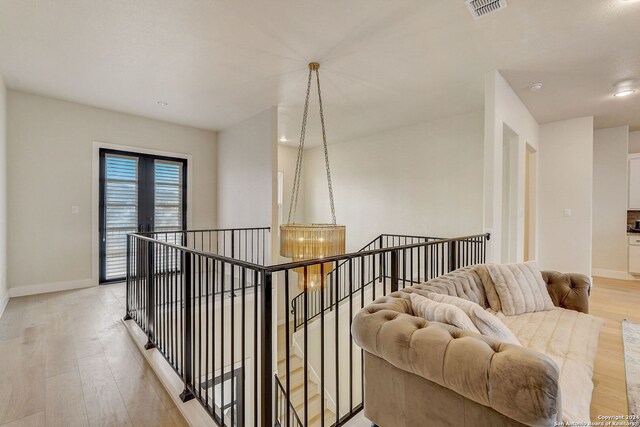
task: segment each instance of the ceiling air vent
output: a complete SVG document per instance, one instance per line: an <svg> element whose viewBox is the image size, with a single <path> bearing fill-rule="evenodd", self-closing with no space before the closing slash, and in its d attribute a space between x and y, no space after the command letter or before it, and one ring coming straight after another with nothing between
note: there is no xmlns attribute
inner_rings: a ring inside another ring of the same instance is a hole
<svg viewBox="0 0 640 427"><path fill-rule="evenodd" d="M468 7L474 19L478 19L504 8L508 7L507 6L506 0L466 0L467 7Z"/></svg>

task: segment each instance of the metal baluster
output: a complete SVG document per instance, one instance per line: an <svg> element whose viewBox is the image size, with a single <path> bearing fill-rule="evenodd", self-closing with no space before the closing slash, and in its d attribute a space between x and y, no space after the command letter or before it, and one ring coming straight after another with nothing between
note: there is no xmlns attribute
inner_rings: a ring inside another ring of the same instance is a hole
<svg viewBox="0 0 640 427"><path fill-rule="evenodd" d="M245 393L246 387L245 380L246 376L245 363L245 336L246 324L245 320L246 316L246 267L242 267L241 292L241 376L240 383L241 393L236 392L238 399L238 418L240 427L244 427L245 423ZM254 331L255 334L258 331Z"/></svg>
<svg viewBox="0 0 640 427"><path fill-rule="evenodd" d="M125 293L126 297L126 311L123 320L127 321L132 319L130 315L130 303L132 283L131 270L131 264L132 260L131 255L131 242L132 236L128 235L126 237L126 289Z"/></svg>
<svg viewBox="0 0 640 427"><path fill-rule="evenodd" d="M194 396L189 387L192 380L192 329L192 313L191 308L192 291L191 287L192 277L192 255L190 251L183 251L183 257L184 283L183 282L184 298L184 306L185 312L184 316L183 345L183 371L184 389L179 398L184 402L191 400Z"/></svg>
<svg viewBox="0 0 640 427"><path fill-rule="evenodd" d="M271 406L273 390L270 383L272 380L272 354L273 346L272 315L272 272L267 270L263 270L262 297L262 312L261 339L263 350L261 353L261 374L262 378L261 391L262 404L261 409L260 426L266 426L272 425L272 406Z"/></svg>
<svg viewBox="0 0 640 427"><path fill-rule="evenodd" d="M353 340L349 339L349 406L349 410L351 413L353 406ZM352 322L353 316L353 265L352 258L349 258L348 262L349 272L349 332L351 329Z"/></svg>
<svg viewBox="0 0 640 427"><path fill-rule="evenodd" d="M154 285L153 281L154 275L154 264L153 255L154 243L151 241L147 241L147 287L146 292L147 300L146 304L147 312L147 334L148 340L144 347L146 350L155 348L154 339L154 307L155 303L154 298Z"/></svg>
<svg viewBox="0 0 640 427"><path fill-rule="evenodd" d="M221 327L220 340L221 358L220 367L221 377L223 381L224 379L225 342L224 339L225 332L224 303L224 294L226 285L225 274L225 270L226 262L221 261L220 272L221 293L220 300L220 323ZM220 418L223 422L224 426L224 413L225 399L224 386L220 386L221 403L220 408ZM226 247L226 241L225 243L225 249Z"/></svg>
<svg viewBox="0 0 640 427"><path fill-rule="evenodd" d="M290 427L291 411L291 392L290 377L291 373L290 360L290 334L289 315L289 311L285 309L285 362L286 384L286 418L287 422L286 426ZM289 297L289 271L285 269L285 283L284 287L285 297L285 304L288 305ZM296 322L295 315L294 316L294 322Z"/></svg>
<svg viewBox="0 0 640 427"><path fill-rule="evenodd" d="M394 249L391 253L391 273L390 271L391 277L391 292L395 292L398 291L398 251Z"/></svg>
<svg viewBox="0 0 640 427"><path fill-rule="evenodd" d="M335 307L335 372L336 398L336 425L338 424L340 417L340 403L339 368L339 308L338 303L339 299L338 290L339 285L338 280L338 274L336 274L335 293L335 297L334 301ZM339 265L337 260L335 263L335 268L337 271Z"/></svg>
<svg viewBox="0 0 640 427"><path fill-rule="evenodd" d="M308 426L309 417L308 410L308 285L308 269L305 265L303 278L304 288L303 292L304 298L303 302L304 308L304 324L303 331L304 329L303 342L303 389L304 411L304 425Z"/></svg>

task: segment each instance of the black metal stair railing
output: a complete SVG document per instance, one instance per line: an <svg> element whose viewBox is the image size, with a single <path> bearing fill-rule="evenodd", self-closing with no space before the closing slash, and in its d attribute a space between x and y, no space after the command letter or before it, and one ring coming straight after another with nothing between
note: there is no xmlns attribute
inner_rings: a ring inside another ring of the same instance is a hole
<svg viewBox="0 0 640 427"><path fill-rule="evenodd" d="M417 243L430 242L440 240L444 240L442 238L423 236L401 235L391 234L381 234L359 250L359 252L405 245ZM343 262L338 265L338 268L331 271L327 276L327 279L330 283L335 275L340 275L342 279L338 282L343 285L338 290L338 304L347 299L350 291L345 284L345 279L347 263ZM302 306L304 294L300 293L291 300L291 313L293 317L294 327L295 332L303 325L305 318L303 312L298 308ZM320 290L308 296L308 314L307 321L312 321L319 316L320 304ZM373 274L368 274L364 284L365 287L380 279ZM374 259L371 263L369 271L379 271L379 274L384 274L385 270L384 268L376 270L376 260ZM324 310L332 311L336 303L332 301ZM326 295L327 287L321 292L325 292L325 300L330 301L329 295ZM377 262L382 264L386 261L382 255ZM352 291L360 291L359 281ZM429 275L425 275L425 280L428 280ZM423 271L418 271L419 276Z"/></svg>
<svg viewBox="0 0 640 427"><path fill-rule="evenodd" d="M271 377L272 330L271 325L272 302L271 291L271 274L264 266L269 258L269 228L180 231L130 234L127 240L127 260L126 319L133 319L147 335L146 349L156 348L184 382L184 389L180 396L183 401L197 398L218 426L268 425L272 417L271 404L264 404L261 398L271 399L271 384L260 377L263 371Z"/></svg>
<svg viewBox="0 0 640 427"><path fill-rule="evenodd" d="M422 238L418 241L381 241L362 251L319 260L268 265L270 244L268 228L213 230L130 234L127 240L127 262L126 319L133 319L147 336L147 348L156 348L184 382L182 400L196 399L210 415L216 426L265 426L276 425L281 427L342 426L363 408L363 351L355 345L350 334L352 320L357 311L378 297L408 286L417 281L470 265L484 262L489 235L485 234L449 239ZM310 265L331 263L333 274L327 271L326 289L321 292L303 291L296 307L304 319L296 331L291 313L285 308L282 326L274 325L276 307L275 288L284 290L284 301L289 301L289 281L295 277L294 269L304 269L303 280Z"/></svg>
<svg viewBox="0 0 640 427"><path fill-rule="evenodd" d="M287 311L283 324L284 347L285 351L283 367L279 363L276 375L281 395L275 408L276 424L282 426L343 426L363 408L364 382L363 370L364 352L354 344L350 334L353 317L362 308L378 297L463 267L485 262L488 233L451 239L417 238L423 241L396 245L392 242L375 248L322 260L323 265L329 261L333 266L327 274L324 290L304 290L297 298L297 312L301 313L302 323L296 328L292 313ZM272 266L274 273L284 272L284 300L289 301L289 284L292 268L304 268L302 275L306 280L306 268L320 262L307 261ZM293 367L290 361L292 352L302 359L302 369ZM291 384L291 377L301 377L297 384Z"/></svg>
<svg viewBox="0 0 640 427"><path fill-rule="evenodd" d="M304 427L304 425L300 419L294 407L287 398L287 394L283 385L276 374L274 382L275 386L274 392L275 402L275 414L276 412L275 426L278 427L290 426L297 427Z"/></svg>
<svg viewBox="0 0 640 427"><path fill-rule="evenodd" d="M323 290L304 290L297 298L297 313L301 313L302 322L296 328L293 314L287 311L283 326L285 356L283 368L279 364L276 376L282 395L275 408L276 424L282 426L343 426L363 409L364 381L363 371L364 353L353 341L350 334L353 317L362 308L377 298L398 290L460 268L485 262L488 233L451 239L432 239L423 237L421 242L396 245L392 242L375 248L322 260L323 263L332 262L333 266L330 270ZM310 267L319 261L306 261L273 266L274 273L284 272L285 301L288 301L290 273L293 268ZM302 369L291 367L291 351L301 358ZM302 391L289 380L296 374L301 377ZM306 278L306 270L301 274ZM316 388L318 393L311 393Z"/></svg>

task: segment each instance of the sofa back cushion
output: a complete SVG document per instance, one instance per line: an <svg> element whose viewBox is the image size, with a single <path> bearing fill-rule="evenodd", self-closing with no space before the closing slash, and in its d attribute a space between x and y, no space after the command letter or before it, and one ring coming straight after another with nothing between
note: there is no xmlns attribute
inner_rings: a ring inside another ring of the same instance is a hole
<svg viewBox="0 0 640 427"><path fill-rule="evenodd" d="M498 295L494 284L486 264L482 264L477 266L476 267L476 271L480 279L487 298L488 305L492 310L496 312L500 312L502 308L501 306L500 299Z"/></svg>
<svg viewBox="0 0 640 427"><path fill-rule="evenodd" d="M542 276L535 263L531 262L526 263L504 264L487 264L486 266L500 301L501 309L504 314L509 316L526 313L551 310L554 306Z"/></svg>
<svg viewBox="0 0 640 427"><path fill-rule="evenodd" d="M483 308L488 308L489 306L484 288L480 277L477 271L477 266L471 266L459 269L447 274L440 276L418 285L413 286L413 288L423 290L429 293L435 293L453 296L468 300L480 305Z"/></svg>
<svg viewBox="0 0 640 427"><path fill-rule="evenodd" d="M437 302L416 293L410 293L409 296L411 300L412 310L416 316L420 316L429 321L433 321L448 324L456 327L464 331L469 331L479 333L478 329L474 324L466 313L460 308L450 304Z"/></svg>
<svg viewBox="0 0 640 427"><path fill-rule="evenodd" d="M457 297L441 294L431 293L427 296L434 301L453 305L464 311L482 335L491 337L501 342L510 344L521 345L521 343L511 330L497 317L491 313L485 310L479 305L470 301Z"/></svg>

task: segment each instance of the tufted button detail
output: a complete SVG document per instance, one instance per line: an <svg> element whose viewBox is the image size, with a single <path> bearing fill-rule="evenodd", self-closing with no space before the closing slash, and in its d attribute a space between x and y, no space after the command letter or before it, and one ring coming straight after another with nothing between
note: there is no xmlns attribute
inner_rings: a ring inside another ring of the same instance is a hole
<svg viewBox="0 0 640 427"><path fill-rule="evenodd" d="M394 320L398 317L398 313L396 312L386 312L385 315L385 320L392 321L390 320Z"/></svg>

